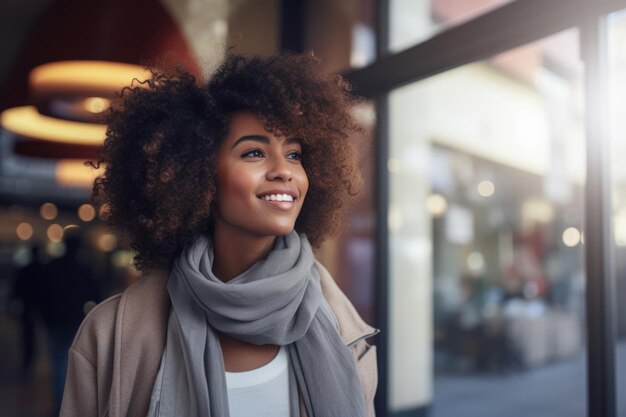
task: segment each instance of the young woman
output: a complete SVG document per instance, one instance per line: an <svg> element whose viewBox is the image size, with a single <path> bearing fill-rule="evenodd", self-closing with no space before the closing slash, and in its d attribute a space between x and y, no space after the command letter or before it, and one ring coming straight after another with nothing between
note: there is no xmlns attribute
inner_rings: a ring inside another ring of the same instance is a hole
<svg viewBox="0 0 626 417"><path fill-rule="evenodd" d="M265 58L230 55L205 85L199 85L188 73L171 76L157 74L145 85L125 90L122 103L109 112L109 128L103 151L106 172L94 185L94 200L106 212L106 220L127 237L136 253L135 266L147 274L122 294L108 299L90 312L78 332L69 354L68 376L61 416L191 416L222 417L261 416L359 417L373 415L373 399L377 384L375 350L364 340L377 332L363 321L322 265L314 259L312 248L339 230L345 201L356 193L359 180L348 132L358 129L351 115L352 100L348 85L340 78L324 75L312 55L287 55Z"/></svg>

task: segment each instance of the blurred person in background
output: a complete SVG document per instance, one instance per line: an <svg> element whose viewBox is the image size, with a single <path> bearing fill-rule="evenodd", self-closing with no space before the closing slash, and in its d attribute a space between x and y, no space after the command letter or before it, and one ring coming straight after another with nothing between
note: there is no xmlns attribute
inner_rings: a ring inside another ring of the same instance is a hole
<svg viewBox="0 0 626 417"><path fill-rule="evenodd" d="M32 370L36 349L35 327L36 323L37 309L41 292L41 281L45 273L45 267L40 258L41 249L39 245L35 245L31 247L31 260L28 264L17 271L16 278L12 289L11 300L12 312L20 319L21 329L20 341L21 347L20 351L22 355L21 368L25 376L30 376Z"/></svg>
<svg viewBox="0 0 626 417"><path fill-rule="evenodd" d="M100 301L100 292L95 280L94 272L81 251L82 245L82 238L75 232L68 235L64 241L65 247L65 254L46 265L39 280L38 287L37 307L46 330L48 340L49 352L52 368L53 391L57 415L60 408L67 369L68 351L81 322L85 316L85 310L91 304Z"/></svg>

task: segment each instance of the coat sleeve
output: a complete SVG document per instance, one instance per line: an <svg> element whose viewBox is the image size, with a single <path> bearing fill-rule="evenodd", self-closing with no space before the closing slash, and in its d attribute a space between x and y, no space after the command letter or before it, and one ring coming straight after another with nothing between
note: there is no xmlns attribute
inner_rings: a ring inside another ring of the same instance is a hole
<svg viewBox="0 0 626 417"><path fill-rule="evenodd" d="M68 366L64 391L61 408L60 417L103 417L107 415L109 403L113 368L114 338L117 307L119 303L119 295L108 299L92 309L86 317L78 330L73 343L68 353Z"/></svg>
<svg viewBox="0 0 626 417"><path fill-rule="evenodd" d="M97 396L98 398L96 367L72 347L68 353L68 367L65 388L61 406L60 417L98 417Z"/></svg>

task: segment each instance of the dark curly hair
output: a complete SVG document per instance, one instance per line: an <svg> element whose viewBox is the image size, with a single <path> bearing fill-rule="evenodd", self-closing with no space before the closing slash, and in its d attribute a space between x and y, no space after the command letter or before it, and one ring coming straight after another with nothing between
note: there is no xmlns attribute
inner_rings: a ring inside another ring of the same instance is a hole
<svg viewBox="0 0 626 417"><path fill-rule="evenodd" d="M233 113L244 110L251 111L262 119L267 129L278 134L297 137L302 140L303 164L309 180L309 190L295 227L297 231L305 233L313 246L318 246L323 240L339 232L346 199L358 193L360 178L356 165L355 151L348 138L350 131L361 131L352 116L352 106L358 100L351 95L349 86L341 77L323 74L317 59L311 54L288 54L265 58L244 56L230 53L207 83L199 83L192 75L180 71L170 74L155 72L150 80L123 89L119 102L111 107L105 117L109 127L99 161L106 164L105 173L94 182L92 200L101 210L103 219L126 237L135 253L135 266L144 272L156 267L168 267L183 247L210 229L211 206L216 190L216 152L228 132L228 124Z"/></svg>

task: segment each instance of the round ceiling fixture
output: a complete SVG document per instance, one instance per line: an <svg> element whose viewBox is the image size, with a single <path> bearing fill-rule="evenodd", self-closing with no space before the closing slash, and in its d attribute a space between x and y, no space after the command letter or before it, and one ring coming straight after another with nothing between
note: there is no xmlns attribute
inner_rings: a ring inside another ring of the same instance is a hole
<svg viewBox="0 0 626 417"><path fill-rule="evenodd" d="M8 109L0 114L0 122L5 129L23 137L44 141L55 142L62 144L94 146L96 147L102 145L106 132L106 125L100 124L76 122L51 117L40 114L34 106L25 106Z"/></svg>
<svg viewBox="0 0 626 417"><path fill-rule="evenodd" d="M139 83L151 78L151 72L143 67L131 64L103 61L61 61L41 65L33 69L29 75L29 84L34 98L66 96L71 95L86 97L113 97L115 93L125 86L130 86L134 79Z"/></svg>
<svg viewBox="0 0 626 417"><path fill-rule="evenodd" d="M98 160L98 152L106 136L107 125L101 123L100 114L107 110L118 92L128 86L143 87L146 81L152 77L152 72L144 67L132 64L104 61L61 61L49 63L36 67L29 73L29 88L33 105L11 108L0 113L0 126L17 136L14 145L14 152L22 155L59 160L55 175L57 183L64 186L89 187L100 170L88 170L82 165L85 160ZM74 159L75 163L68 160Z"/></svg>

